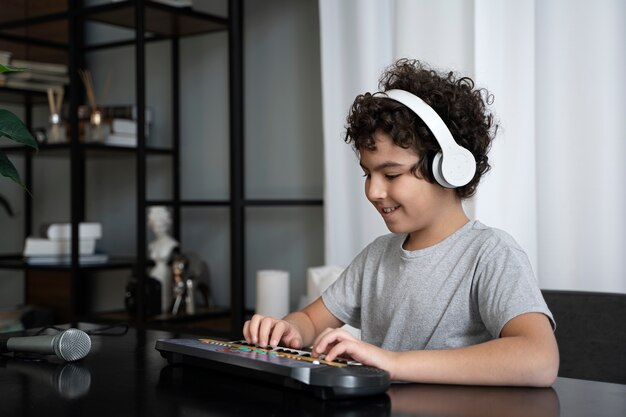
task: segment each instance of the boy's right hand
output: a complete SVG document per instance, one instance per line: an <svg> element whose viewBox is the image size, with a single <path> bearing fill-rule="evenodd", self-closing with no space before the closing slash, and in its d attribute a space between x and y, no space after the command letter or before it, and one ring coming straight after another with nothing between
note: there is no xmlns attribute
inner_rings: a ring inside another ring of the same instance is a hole
<svg viewBox="0 0 626 417"><path fill-rule="evenodd" d="M268 346L275 347L279 345L295 349L301 349L303 344L303 339L297 327L293 324L285 320L281 320L271 317L255 314L251 319L245 322L243 330L243 334L246 342L257 345L264 348Z"/></svg>

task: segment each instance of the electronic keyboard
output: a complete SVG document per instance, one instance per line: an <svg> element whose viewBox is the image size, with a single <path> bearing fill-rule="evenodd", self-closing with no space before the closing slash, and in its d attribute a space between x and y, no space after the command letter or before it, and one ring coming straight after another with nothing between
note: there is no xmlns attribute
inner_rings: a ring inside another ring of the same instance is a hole
<svg viewBox="0 0 626 417"><path fill-rule="evenodd" d="M168 362L174 364L181 363L195 365L243 377L281 385L285 387L311 392L316 396L322 398L344 398L382 394L389 388L390 380L388 372L345 359L339 358L333 361L327 361L322 358L315 358L307 351L281 347L273 348L261 348L242 341L227 342L209 339L162 339L157 341L155 347Z"/></svg>

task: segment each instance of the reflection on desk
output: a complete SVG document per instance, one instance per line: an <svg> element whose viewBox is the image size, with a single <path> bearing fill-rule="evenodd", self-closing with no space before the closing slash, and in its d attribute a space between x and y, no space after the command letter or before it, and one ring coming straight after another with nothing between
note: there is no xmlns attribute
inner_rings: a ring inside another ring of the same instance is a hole
<svg viewBox="0 0 626 417"><path fill-rule="evenodd" d="M9 373L22 378L26 378L34 383L50 389L55 394L62 398L71 400L80 398L89 392L91 381L91 374L88 368L78 363L71 363L55 361L57 363L38 360L31 360L7 357L2 357L0 360L0 368L6 369Z"/></svg>
<svg viewBox="0 0 626 417"><path fill-rule="evenodd" d="M391 400L393 416L443 416L482 417L486 416L529 417L559 417L559 397L553 388L493 387L474 387L441 385L395 384L387 392Z"/></svg>
<svg viewBox="0 0 626 417"><path fill-rule="evenodd" d="M362 417L479 416L584 417L626 417L626 385L611 384L563 378L559 378L553 388L476 387L410 384L392 385L386 394L368 398L324 401L297 391L215 372L201 368L169 365L154 348L157 338L193 337L195 336L147 330L132 329L124 336L92 336L92 352L81 361L68 365L51 359L47 362L18 363L11 357L0 356L0 416L40 417L71 416L110 417L142 416L157 417L197 416L308 417L321 416ZM89 326L81 324L83 330Z"/></svg>
<svg viewBox="0 0 626 417"><path fill-rule="evenodd" d="M350 416L385 417L390 416L390 405L389 398L386 394L369 397L362 397L355 399L336 399L327 401L316 398L309 393L286 389L278 386L265 384L239 377L184 365L167 365L161 371L157 388L161 395L174 396L180 399L180 415L199 415L209 407L211 412L221 416L240 415L257 416L261 415L303 417L321 416L330 417Z"/></svg>

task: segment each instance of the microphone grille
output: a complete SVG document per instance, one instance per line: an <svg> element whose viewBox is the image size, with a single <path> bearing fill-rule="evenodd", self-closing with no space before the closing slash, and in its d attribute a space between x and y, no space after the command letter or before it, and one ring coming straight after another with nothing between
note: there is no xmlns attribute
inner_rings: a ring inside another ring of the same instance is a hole
<svg viewBox="0 0 626 417"><path fill-rule="evenodd" d="M71 328L60 333L54 340L54 348L56 355L69 362L78 360L84 358L89 353L91 346L91 338L84 332L77 329Z"/></svg>

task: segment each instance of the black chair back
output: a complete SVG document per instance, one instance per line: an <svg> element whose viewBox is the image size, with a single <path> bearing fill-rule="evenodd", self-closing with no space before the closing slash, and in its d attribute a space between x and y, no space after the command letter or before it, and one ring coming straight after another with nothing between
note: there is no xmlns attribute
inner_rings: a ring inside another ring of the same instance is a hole
<svg viewBox="0 0 626 417"><path fill-rule="evenodd" d="M626 294L620 294L551 290L542 290L544 298L556 321L556 330L555 335L559 346L560 356L559 376L581 379L626 384Z"/></svg>

